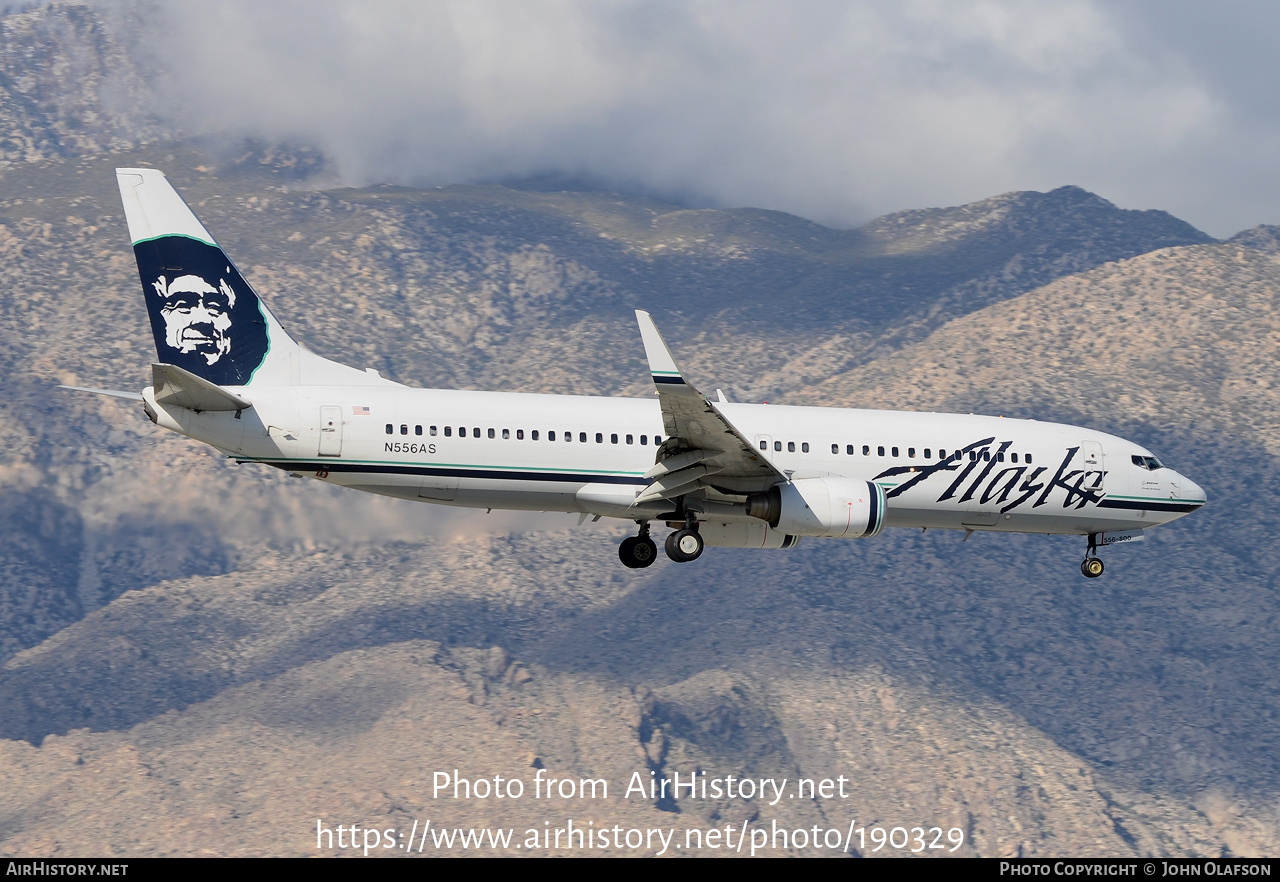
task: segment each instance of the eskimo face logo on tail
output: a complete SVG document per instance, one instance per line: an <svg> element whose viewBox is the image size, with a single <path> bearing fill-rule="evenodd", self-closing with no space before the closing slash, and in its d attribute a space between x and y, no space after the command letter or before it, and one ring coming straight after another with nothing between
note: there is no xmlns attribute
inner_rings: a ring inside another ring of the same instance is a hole
<svg viewBox="0 0 1280 882"><path fill-rule="evenodd" d="M269 346L265 322L255 295L218 247L181 236L171 236L137 244L135 248L159 358L164 363L174 364L219 385L246 385L262 362Z"/></svg>
<svg viewBox="0 0 1280 882"><path fill-rule="evenodd" d="M156 292L164 301L160 311L165 323L165 344L183 355L198 353L204 357L207 365L213 365L230 352L231 340L228 334L232 324L230 313L235 304L235 293L223 279L216 289L204 279L194 275L183 275L169 283L163 275L152 285Z"/></svg>

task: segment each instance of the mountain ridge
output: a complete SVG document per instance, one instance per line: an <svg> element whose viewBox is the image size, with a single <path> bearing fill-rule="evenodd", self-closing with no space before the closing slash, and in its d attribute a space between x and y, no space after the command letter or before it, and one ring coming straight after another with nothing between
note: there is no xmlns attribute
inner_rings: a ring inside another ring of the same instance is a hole
<svg viewBox="0 0 1280 882"><path fill-rule="evenodd" d="M60 3L5 18L0 74L31 46L35 79L0 81L0 124L26 152L0 172L0 415L0 793L0 849L19 854L315 854L315 819L404 829L429 816L437 825L542 827L567 806L431 800L432 771L627 778L632 772L835 778L857 782L849 800L613 799L567 810L580 822L630 826L937 824L965 830L964 855L1263 855L1280 846L1275 626L1280 621L1274 541L1280 473L1276 231L1266 225L1218 243L1163 212L1126 212L1076 187L1003 194L965 206L898 213L840 232L774 211L694 209L607 191L480 185L333 189L324 157L298 146L177 140L143 118L85 114L102 80L68 83L74 52L94 53L96 24ZM1085 584L1076 570L1079 538L892 531L865 543L809 541L776 553L710 549L697 564L624 571L613 550L628 528L548 516L457 511L357 494L244 464L153 426L129 403L53 390L56 383L137 390L155 358L112 170L137 164L162 167L289 329L319 353L425 386L652 395L630 308L651 308L699 388L724 387L735 400L989 412L1062 421L1139 440L1209 489L1206 509L1107 555L1107 577Z"/></svg>

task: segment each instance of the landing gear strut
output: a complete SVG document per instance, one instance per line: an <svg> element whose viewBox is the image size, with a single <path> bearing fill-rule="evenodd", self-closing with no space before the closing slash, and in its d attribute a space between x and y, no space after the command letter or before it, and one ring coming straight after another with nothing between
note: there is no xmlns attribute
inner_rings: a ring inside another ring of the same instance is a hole
<svg viewBox="0 0 1280 882"><path fill-rule="evenodd" d="M1102 575L1104 571L1104 565L1101 559L1096 556L1096 549L1097 533L1090 533L1088 539L1088 545L1085 557L1081 564L1081 571L1084 576L1090 578L1096 578Z"/></svg>
<svg viewBox="0 0 1280 882"><path fill-rule="evenodd" d="M704 547L704 542L697 529L697 521L693 516L689 516L686 522L686 526L669 534L665 542L665 552L670 559L675 562L691 562L700 556Z"/></svg>
<svg viewBox="0 0 1280 882"><path fill-rule="evenodd" d="M640 533L634 537L629 537L622 542L619 548L619 556L622 562L626 567L634 569L649 567L657 558L657 546L650 537L650 528L648 522L640 522Z"/></svg>

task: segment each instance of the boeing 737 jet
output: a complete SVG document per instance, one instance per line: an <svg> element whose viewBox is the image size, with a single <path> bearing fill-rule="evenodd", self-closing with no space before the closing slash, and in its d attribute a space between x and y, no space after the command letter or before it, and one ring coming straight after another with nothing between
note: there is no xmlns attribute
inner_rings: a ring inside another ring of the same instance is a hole
<svg viewBox="0 0 1280 882"><path fill-rule="evenodd" d="M803 537L872 539L887 526L981 531L1078 535L1087 540L1081 571L1090 578L1103 574L1099 547L1141 540L1146 530L1198 509L1207 497L1198 485L1162 464L1151 451L1119 437L1071 425L983 416L744 404L705 396L687 380L647 311L635 312L657 395L648 399L416 389L324 359L293 340L158 169L118 169L117 177L158 354L151 385L140 393L104 392L140 401L153 423L206 443L238 461L265 463L297 475L399 498L454 506L564 512L634 521L639 531L622 542L618 554L628 568L648 567L658 556L651 525L666 524L665 552L673 562L695 561L706 546L789 549Z"/></svg>

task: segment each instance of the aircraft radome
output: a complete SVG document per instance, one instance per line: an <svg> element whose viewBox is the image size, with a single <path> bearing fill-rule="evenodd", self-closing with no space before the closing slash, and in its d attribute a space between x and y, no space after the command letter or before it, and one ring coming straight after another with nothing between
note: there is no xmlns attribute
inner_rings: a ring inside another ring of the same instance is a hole
<svg viewBox="0 0 1280 882"><path fill-rule="evenodd" d="M159 358L152 368L153 384L140 393L89 390L139 400L153 423L209 444L240 462L258 462L335 484L400 498L455 506L569 512L634 521L639 533L622 541L618 554L628 568L648 567L657 557L651 524L667 524L666 555L677 563L698 559L705 545L744 548L791 548L803 537L873 538L887 526L981 531L1079 535L1088 539L1081 572L1094 578L1104 571L1098 548L1142 539L1145 531L1195 510L1206 502L1203 490L1132 441L1078 426L983 416L746 404L706 398L686 379L648 313L635 311L657 395L648 399L416 389L317 356L293 341L158 169L119 169L117 176Z"/></svg>

